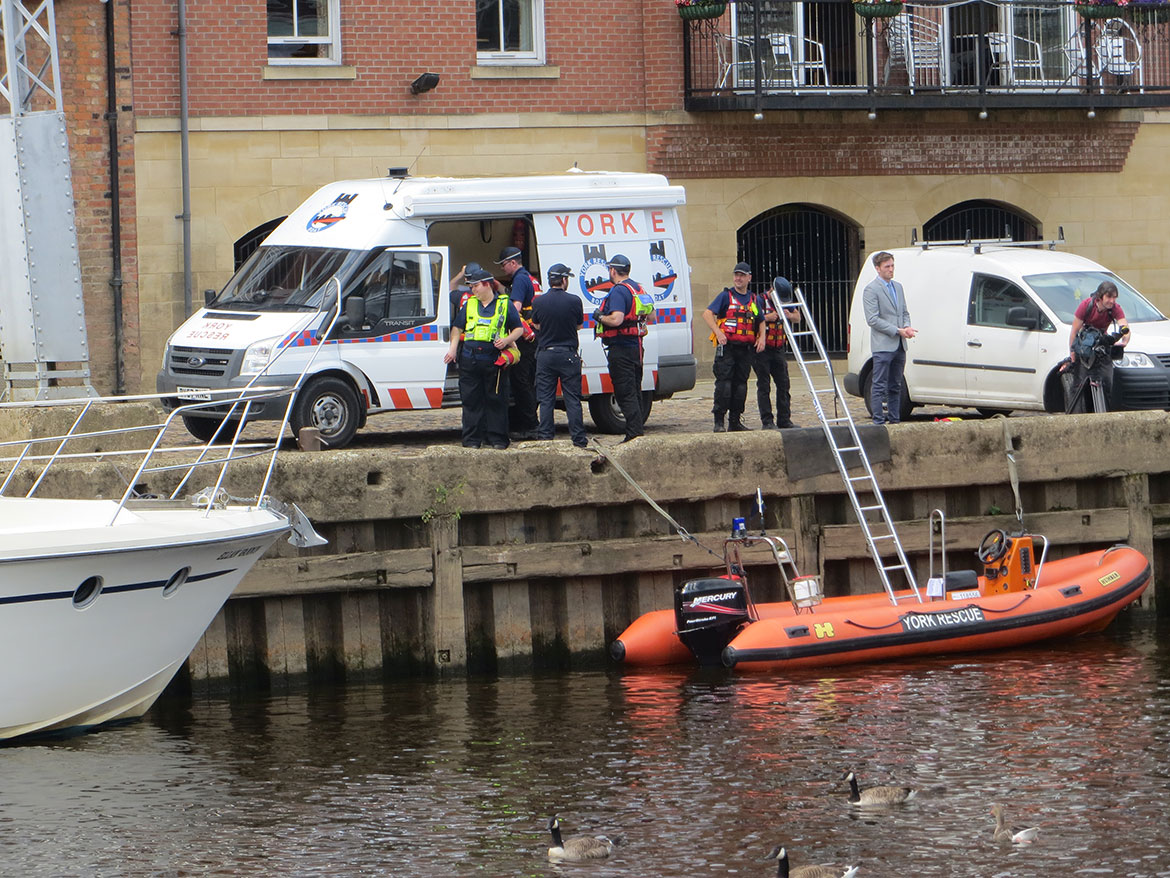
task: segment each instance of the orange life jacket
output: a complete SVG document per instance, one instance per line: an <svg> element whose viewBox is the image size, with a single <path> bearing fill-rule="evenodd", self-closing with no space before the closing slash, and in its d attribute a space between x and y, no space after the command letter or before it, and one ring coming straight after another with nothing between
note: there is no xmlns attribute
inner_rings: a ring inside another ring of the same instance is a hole
<svg viewBox="0 0 1170 878"><path fill-rule="evenodd" d="M612 327L599 323L600 331L596 334L603 339L626 335L639 336L646 336L647 306L640 297L645 296L644 291L638 283L628 278L613 286L600 306L599 311L604 314L609 313L607 309L609 297L618 286L626 286L631 296L631 305L629 310L624 316L623 322L617 327Z"/></svg>
<svg viewBox="0 0 1170 878"><path fill-rule="evenodd" d="M720 327L726 336L728 342L755 343L757 338L756 326L760 313L755 296L749 296L747 304L741 303L734 292L729 290L729 303L724 315L719 321Z"/></svg>

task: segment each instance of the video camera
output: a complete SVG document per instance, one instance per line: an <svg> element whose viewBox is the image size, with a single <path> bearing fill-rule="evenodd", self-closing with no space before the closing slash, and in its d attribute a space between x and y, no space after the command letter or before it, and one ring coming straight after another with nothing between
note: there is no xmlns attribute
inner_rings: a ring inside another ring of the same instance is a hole
<svg viewBox="0 0 1170 878"><path fill-rule="evenodd" d="M1091 327L1082 328L1073 345L1073 350L1077 357L1085 361L1086 366L1090 365L1095 362L1098 357L1108 356L1112 359L1119 359L1123 353L1120 348L1115 348L1116 343L1129 334L1130 330L1128 326L1124 326L1114 333L1106 333L1101 330Z"/></svg>

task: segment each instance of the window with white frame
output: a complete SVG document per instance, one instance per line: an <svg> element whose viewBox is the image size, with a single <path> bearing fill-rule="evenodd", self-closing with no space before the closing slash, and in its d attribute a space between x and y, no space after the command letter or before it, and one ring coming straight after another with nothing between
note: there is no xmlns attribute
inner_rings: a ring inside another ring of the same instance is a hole
<svg viewBox="0 0 1170 878"><path fill-rule="evenodd" d="M339 64L341 59L339 0L267 0L267 37L269 64Z"/></svg>
<svg viewBox="0 0 1170 878"><path fill-rule="evenodd" d="M543 21L543 0L476 0L477 62L481 64L543 64L545 59Z"/></svg>

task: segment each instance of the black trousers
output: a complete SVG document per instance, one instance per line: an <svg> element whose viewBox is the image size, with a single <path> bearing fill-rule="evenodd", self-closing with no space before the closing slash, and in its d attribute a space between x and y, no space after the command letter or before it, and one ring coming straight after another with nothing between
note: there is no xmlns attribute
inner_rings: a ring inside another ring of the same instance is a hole
<svg viewBox="0 0 1170 878"><path fill-rule="evenodd" d="M755 355L754 344L739 342L729 342L722 347L722 351L717 347L713 368L715 380L713 413L720 421L728 412L733 423L740 421L746 405L748 379L751 373Z"/></svg>
<svg viewBox="0 0 1170 878"><path fill-rule="evenodd" d="M459 385L462 408L462 442L465 447L480 447L486 443L496 447L507 447L509 443L508 426L509 370L495 365L492 361L475 360L468 357L461 357L459 363Z"/></svg>
<svg viewBox="0 0 1170 878"><path fill-rule="evenodd" d="M1085 367L1083 358L1079 357L1070 372L1073 377L1065 382L1066 410L1070 413L1083 413L1096 411L1089 382L1095 380L1100 383L1106 408L1111 404L1114 365L1110 357L1098 355L1090 367ZM1078 394L1075 400L1071 399L1072 394Z"/></svg>
<svg viewBox="0 0 1170 878"><path fill-rule="evenodd" d="M536 377L536 343L521 340L516 343L521 355L520 360L510 368L511 392L512 407L509 412L509 427L514 432L531 432L537 430L537 401L535 385Z"/></svg>
<svg viewBox="0 0 1170 878"><path fill-rule="evenodd" d="M626 438L632 438L643 435L644 419L641 400L641 387L643 375L642 352L640 343L636 345L610 345L605 349L614 395L626 422Z"/></svg>
<svg viewBox="0 0 1170 878"><path fill-rule="evenodd" d="M766 346L764 350L756 354L753 365L756 376L757 401L762 423L765 427L777 423L784 426L791 422L790 380L785 347ZM774 416L771 401L771 385L774 380L776 387L776 406Z"/></svg>
<svg viewBox="0 0 1170 878"><path fill-rule="evenodd" d="M574 444L582 445L587 442L581 402L581 358L576 350L565 347L546 349L537 353L536 389L540 412L539 437L543 439L553 439L555 434L554 409L558 379L560 383L570 432Z"/></svg>

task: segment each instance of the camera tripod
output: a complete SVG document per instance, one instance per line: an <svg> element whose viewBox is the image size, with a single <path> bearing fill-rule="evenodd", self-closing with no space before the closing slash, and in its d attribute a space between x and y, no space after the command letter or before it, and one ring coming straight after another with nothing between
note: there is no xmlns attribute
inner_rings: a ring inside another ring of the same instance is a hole
<svg viewBox="0 0 1170 878"><path fill-rule="evenodd" d="M1100 335L1098 342L1092 346L1091 354L1079 358L1085 373L1073 393L1068 396L1065 413L1072 413L1082 399L1087 390L1089 394L1088 401L1092 407L1085 410L1097 413L1105 413L1108 407L1100 377L1094 370L1104 358L1111 358L1111 350L1114 344L1129 333L1129 327L1122 327L1117 333Z"/></svg>

